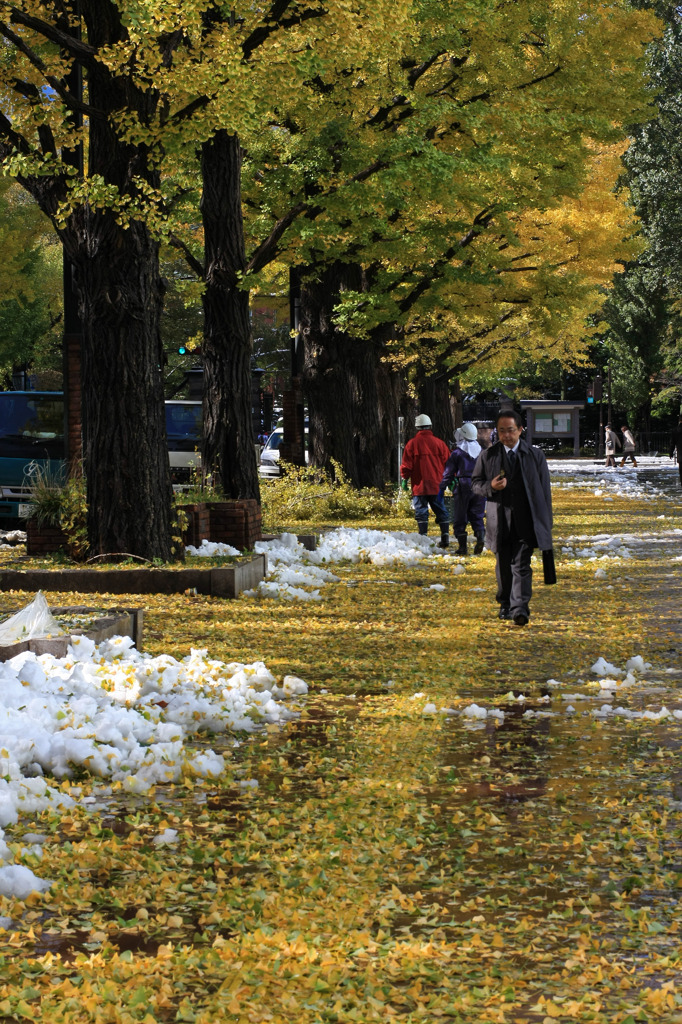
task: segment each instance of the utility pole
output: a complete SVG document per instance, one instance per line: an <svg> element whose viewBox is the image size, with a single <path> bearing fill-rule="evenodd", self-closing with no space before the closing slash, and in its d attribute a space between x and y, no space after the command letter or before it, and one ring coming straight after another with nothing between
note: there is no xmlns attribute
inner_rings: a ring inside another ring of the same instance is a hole
<svg viewBox="0 0 682 1024"><path fill-rule="evenodd" d="M607 378L608 394L608 422L613 425L612 417L613 413L612 408L612 382L611 367L609 362L607 370L608 370Z"/></svg>

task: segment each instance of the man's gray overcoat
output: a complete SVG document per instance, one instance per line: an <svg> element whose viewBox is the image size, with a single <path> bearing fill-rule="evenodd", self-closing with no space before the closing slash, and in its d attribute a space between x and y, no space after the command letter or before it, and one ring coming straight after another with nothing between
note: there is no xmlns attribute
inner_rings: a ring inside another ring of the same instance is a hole
<svg viewBox="0 0 682 1024"><path fill-rule="evenodd" d="M537 546L543 551L552 549L552 507L549 471L544 453L539 448L529 445L522 437L517 450L517 456L531 511ZM503 469L507 470L503 443L498 441L479 455L472 477L472 491L486 498L486 547L493 552L497 552L499 525L499 513L505 514L501 503L504 490L494 491L490 482Z"/></svg>

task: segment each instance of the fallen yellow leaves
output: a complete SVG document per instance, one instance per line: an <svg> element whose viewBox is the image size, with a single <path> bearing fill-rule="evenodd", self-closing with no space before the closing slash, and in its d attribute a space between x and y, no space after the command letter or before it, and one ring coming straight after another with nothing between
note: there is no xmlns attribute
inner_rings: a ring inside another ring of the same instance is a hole
<svg viewBox="0 0 682 1024"><path fill-rule="evenodd" d="M680 816L663 795L673 767L653 727L592 728L584 718L525 720L522 707L495 727L465 728L457 716L422 717L415 692L456 710L479 692L489 706L513 688L535 707L546 678L583 670L596 657L635 653L619 591L596 591L588 570L573 569L570 586L536 591L533 626L522 648L494 621L492 558L470 560L456 588L426 604L424 588L442 577L442 564L396 569L344 565L320 606L268 606L268 628L252 602L193 601L174 596L149 602L150 647L157 652L207 645L214 657L250 662L256 657L307 679L313 689L305 720L264 732L234 752L235 778L157 788L155 805L112 787L106 821L77 808L44 845L39 873L56 881L47 895L0 905L16 927L0 935L0 962L5 986L0 1015L59 1024L292 1024L367 1024L392 1018L408 1024L445 1020L465 1024L529 1023L632 1024L653 1018L671 1024L680 1015L679 870ZM601 531L603 508L597 498L558 494L559 531ZM649 507L613 502L609 512L628 516L629 530L651 515ZM152 838L168 828L179 833L174 847L154 847ZM49 833L47 816L21 827ZM653 594L644 588L640 602L645 616ZM238 787L242 779L258 781L257 789Z"/></svg>

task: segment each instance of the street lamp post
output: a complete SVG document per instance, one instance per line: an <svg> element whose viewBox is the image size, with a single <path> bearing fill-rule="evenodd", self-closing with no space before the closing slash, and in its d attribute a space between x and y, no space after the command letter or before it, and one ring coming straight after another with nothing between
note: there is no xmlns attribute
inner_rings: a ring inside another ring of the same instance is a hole
<svg viewBox="0 0 682 1024"><path fill-rule="evenodd" d="M82 336L82 326L79 312L78 297L74 282L74 266L67 253L63 249L63 370L65 455L70 476L79 473L83 450L82 398L81 393ZM63 163L73 167L77 177L82 180L84 173L83 143L78 141L73 149L63 149L61 155ZM78 104L83 100L83 78L81 65L74 59L67 77L67 88ZM83 126L83 116L81 110L77 108L71 111L69 117L75 129L79 132ZM80 19L80 4L76 3L75 12ZM72 32L80 39L80 25Z"/></svg>

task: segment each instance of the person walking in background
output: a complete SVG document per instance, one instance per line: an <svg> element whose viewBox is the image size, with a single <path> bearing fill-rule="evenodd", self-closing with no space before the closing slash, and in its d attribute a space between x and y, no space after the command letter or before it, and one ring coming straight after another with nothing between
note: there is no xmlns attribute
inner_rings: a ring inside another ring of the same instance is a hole
<svg viewBox="0 0 682 1024"><path fill-rule="evenodd" d="M622 444L623 448L623 457L621 463L620 462L621 467L625 466L627 459L630 458L634 466L638 466L635 457L635 450L636 446L634 436L626 425L622 425L621 430L623 440Z"/></svg>
<svg viewBox="0 0 682 1024"><path fill-rule="evenodd" d="M449 516L442 497L439 493L440 483L445 466L450 454L448 446L431 432L432 422L427 415L421 414L415 418L417 433L405 446L401 464L401 485L404 491L408 491L408 480L411 480L412 503L419 534L424 535L428 534L428 515L430 506L441 531L440 548L446 548L449 544Z"/></svg>
<svg viewBox="0 0 682 1024"><path fill-rule="evenodd" d="M607 422L605 430L605 452L606 456L605 467L613 466L616 469L615 451L620 445L620 440L613 429L611 424Z"/></svg>
<svg viewBox="0 0 682 1024"><path fill-rule="evenodd" d="M671 439L670 456L671 460L677 453L677 461L679 470L680 482L682 485L682 416L680 416L676 429L673 431Z"/></svg>
<svg viewBox="0 0 682 1024"><path fill-rule="evenodd" d="M453 531L459 545L457 555L467 555L467 523L471 524L476 540L473 554L480 554L483 550L485 541L484 522L485 498L473 493L471 478L476 461L481 451L481 446L478 441L478 432L474 423L464 423L455 433L456 444L447 461L440 484L439 498L443 499L446 487L453 486Z"/></svg>
<svg viewBox="0 0 682 1024"><path fill-rule="evenodd" d="M486 498L486 546L496 554L497 598L500 619L511 619L518 626L526 626L530 616L529 604L532 594L532 578L531 557L534 548L538 547L544 552L552 552L552 507L549 472L544 452L522 440L523 422L516 410L504 410L498 414L496 426L500 440L479 455L472 476L473 493Z"/></svg>

